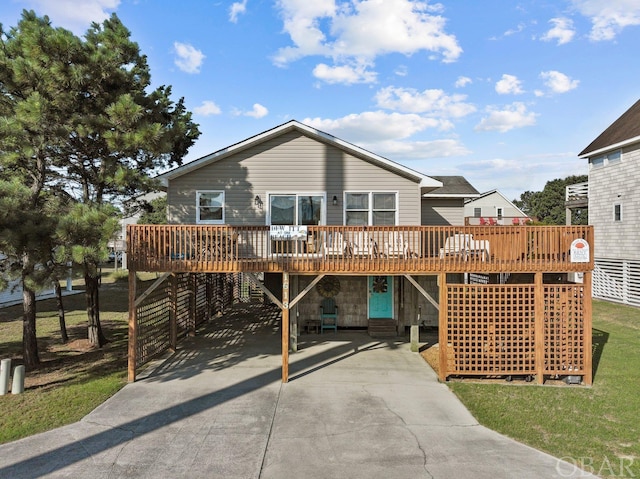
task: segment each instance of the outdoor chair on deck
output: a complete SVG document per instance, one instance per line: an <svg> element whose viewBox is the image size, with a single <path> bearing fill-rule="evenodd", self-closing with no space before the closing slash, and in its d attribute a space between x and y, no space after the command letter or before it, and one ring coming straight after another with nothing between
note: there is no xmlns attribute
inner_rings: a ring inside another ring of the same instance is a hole
<svg viewBox="0 0 640 479"><path fill-rule="evenodd" d="M369 235L365 232L357 232L354 238L353 243L354 254L361 256L375 256L377 252L377 245Z"/></svg>
<svg viewBox="0 0 640 479"><path fill-rule="evenodd" d="M334 231L327 234L327 240L324 244L324 253L326 257L338 257L348 253L349 251L348 245L343 239L342 233L338 231Z"/></svg>
<svg viewBox="0 0 640 479"><path fill-rule="evenodd" d="M402 233L398 232L390 232L387 240L384 245L384 253L386 257L398 257L402 258L408 256L408 244L403 238Z"/></svg>
<svg viewBox="0 0 640 479"><path fill-rule="evenodd" d="M337 332L338 314L338 307L335 302L334 298L325 298L322 302L320 308L321 312L320 317L320 330L321 334L325 329L332 329Z"/></svg>

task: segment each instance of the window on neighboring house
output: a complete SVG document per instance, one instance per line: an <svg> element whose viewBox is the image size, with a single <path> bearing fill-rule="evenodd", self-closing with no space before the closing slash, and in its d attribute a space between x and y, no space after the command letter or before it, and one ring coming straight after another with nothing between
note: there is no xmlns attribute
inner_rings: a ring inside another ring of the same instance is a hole
<svg viewBox="0 0 640 479"><path fill-rule="evenodd" d="M197 203L196 214L196 223L220 224L224 224L224 207L225 195L224 191L196 191L196 198Z"/></svg>
<svg viewBox="0 0 640 479"><path fill-rule="evenodd" d="M621 162L621 150L617 150L612 152L592 158L590 160L591 168L599 168L604 166L611 165Z"/></svg>
<svg viewBox="0 0 640 479"><path fill-rule="evenodd" d="M345 225L395 225L397 220L397 194L390 192L349 192L345 194Z"/></svg>
<svg viewBox="0 0 640 479"><path fill-rule="evenodd" d="M269 197L269 212L271 225L318 225L324 223L325 213L325 197L321 194L271 194Z"/></svg>
<svg viewBox="0 0 640 479"><path fill-rule="evenodd" d="M617 222L621 222L622 220L622 205L620 204L614 204L614 221Z"/></svg>
<svg viewBox="0 0 640 479"><path fill-rule="evenodd" d="M482 215L482 209L477 207L475 208L474 209L474 217L476 218L480 218Z"/></svg>
<svg viewBox="0 0 640 479"><path fill-rule="evenodd" d="M498 207L497 210L497 215L498 219L502 219L503 217L503 209L502 207Z"/></svg>

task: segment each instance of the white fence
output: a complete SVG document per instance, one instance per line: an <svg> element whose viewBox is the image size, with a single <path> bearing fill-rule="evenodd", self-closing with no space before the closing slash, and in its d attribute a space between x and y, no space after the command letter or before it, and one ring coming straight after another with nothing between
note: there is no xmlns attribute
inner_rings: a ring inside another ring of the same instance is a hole
<svg viewBox="0 0 640 479"><path fill-rule="evenodd" d="M593 291L592 296L595 298L619 302L634 306L640 306L640 261L612 259L595 258L595 268L593 272Z"/></svg>

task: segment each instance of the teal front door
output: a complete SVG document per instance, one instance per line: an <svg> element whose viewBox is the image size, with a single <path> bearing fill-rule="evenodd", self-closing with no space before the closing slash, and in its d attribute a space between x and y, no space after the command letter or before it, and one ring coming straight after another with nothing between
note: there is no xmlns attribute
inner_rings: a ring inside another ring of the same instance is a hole
<svg viewBox="0 0 640 479"><path fill-rule="evenodd" d="M369 305L369 319L393 318L393 276L368 276Z"/></svg>

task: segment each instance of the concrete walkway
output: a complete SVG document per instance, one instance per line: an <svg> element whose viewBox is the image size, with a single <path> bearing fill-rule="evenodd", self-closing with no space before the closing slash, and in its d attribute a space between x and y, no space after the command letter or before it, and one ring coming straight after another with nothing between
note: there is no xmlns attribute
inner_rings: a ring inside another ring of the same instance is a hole
<svg viewBox="0 0 640 479"><path fill-rule="evenodd" d="M333 333L300 336L300 352L291 354L290 383L281 384L279 311L266 312L257 321L250 311L236 308L231 314L214 321L196 336L182 343L180 351L155 367L147 376L126 387L76 424L0 446L0 478L223 478L227 479L340 478L458 478L541 478L592 477L569 464L504 437L479 425L418 354L410 352L408 342L372 339L365 332Z"/></svg>

